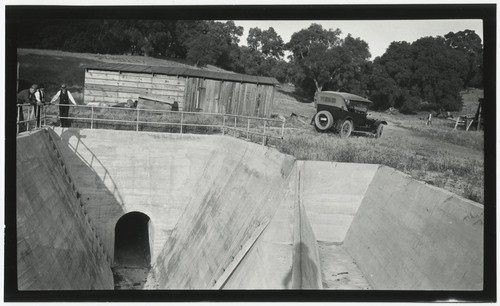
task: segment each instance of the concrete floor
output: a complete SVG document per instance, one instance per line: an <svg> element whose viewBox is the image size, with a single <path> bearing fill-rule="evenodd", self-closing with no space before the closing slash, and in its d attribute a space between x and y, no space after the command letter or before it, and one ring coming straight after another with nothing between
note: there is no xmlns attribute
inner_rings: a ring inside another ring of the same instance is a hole
<svg viewBox="0 0 500 306"><path fill-rule="evenodd" d="M349 254L343 249L341 245L330 244L323 242L318 242L318 245L322 270L323 288L325 289L340 290L350 289L348 290L365 290L372 289L367 280L357 265Z"/></svg>

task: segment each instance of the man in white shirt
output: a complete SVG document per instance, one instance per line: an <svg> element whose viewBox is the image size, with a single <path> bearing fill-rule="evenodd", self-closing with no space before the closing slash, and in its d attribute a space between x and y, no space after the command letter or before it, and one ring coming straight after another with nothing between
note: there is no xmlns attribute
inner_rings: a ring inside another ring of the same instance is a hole
<svg viewBox="0 0 500 306"><path fill-rule="evenodd" d="M73 105L77 105L74 99L71 94L67 89L65 84L64 83L61 87L61 88L52 99L50 102L51 104L54 103L59 97L59 101L60 117L61 127L70 127L71 123L69 117L68 119L69 113L69 108L68 106L70 101Z"/></svg>
<svg viewBox="0 0 500 306"><path fill-rule="evenodd" d="M42 84L40 84L34 94L37 104L35 108L35 113L37 120L37 126L40 127L41 125L41 105L46 103L45 98L44 85Z"/></svg>

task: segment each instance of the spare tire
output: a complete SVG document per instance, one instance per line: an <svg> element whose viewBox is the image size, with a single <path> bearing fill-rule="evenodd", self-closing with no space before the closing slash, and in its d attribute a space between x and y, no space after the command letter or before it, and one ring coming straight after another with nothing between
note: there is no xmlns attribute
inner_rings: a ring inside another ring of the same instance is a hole
<svg viewBox="0 0 500 306"><path fill-rule="evenodd" d="M324 132L328 130L333 126L334 121L333 119L333 115L328 111L324 110L317 112L314 118L314 122L316 130L322 132Z"/></svg>

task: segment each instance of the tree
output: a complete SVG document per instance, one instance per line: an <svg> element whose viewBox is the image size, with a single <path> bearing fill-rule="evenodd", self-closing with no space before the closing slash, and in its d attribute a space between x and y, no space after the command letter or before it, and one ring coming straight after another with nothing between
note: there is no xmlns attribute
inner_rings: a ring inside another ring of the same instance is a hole
<svg viewBox="0 0 500 306"><path fill-rule="evenodd" d="M321 25L313 24L309 27L293 34L290 41L286 44L286 48L292 52L291 61L302 68L303 75L310 80L300 80L298 85L303 87L306 91L310 91L307 87L313 82L316 91L320 91L327 87L337 90L344 88L348 88L353 80L360 77L362 66L370 56L367 43L358 38L354 38L349 35L344 39L339 38L341 32L339 29L333 30L331 29L327 30L323 29Z"/></svg>
<svg viewBox="0 0 500 306"><path fill-rule="evenodd" d="M462 53L467 58L467 69L461 77L464 83L464 89L471 86L482 87L483 48L481 39L473 30L464 30L456 33L450 32L444 36L447 44L449 47Z"/></svg>
<svg viewBox="0 0 500 306"><path fill-rule="evenodd" d="M462 109L462 102L459 94L464 81L459 77L464 74L467 64L466 59L461 52L450 47L443 37L423 37L411 44L404 42L393 42L382 56L375 59L369 83L369 88L377 107L393 106L400 109L400 111L409 113L417 111L425 103L429 108L453 111Z"/></svg>
<svg viewBox="0 0 500 306"><path fill-rule="evenodd" d="M235 26L234 21L228 21L224 23L212 21L183 21L178 24L176 31L177 36L186 50L186 58L196 63L197 66L205 66L209 64L224 64L222 68L229 66L228 60L234 48L239 43L239 38L243 33L243 28Z"/></svg>
<svg viewBox="0 0 500 306"><path fill-rule="evenodd" d="M271 27L267 30L262 31L262 30L258 28L253 28L249 29L249 33L247 39L247 43L249 48L253 50L259 51L266 57L273 57L280 60L284 55L284 43L281 37L275 32L274 28Z"/></svg>

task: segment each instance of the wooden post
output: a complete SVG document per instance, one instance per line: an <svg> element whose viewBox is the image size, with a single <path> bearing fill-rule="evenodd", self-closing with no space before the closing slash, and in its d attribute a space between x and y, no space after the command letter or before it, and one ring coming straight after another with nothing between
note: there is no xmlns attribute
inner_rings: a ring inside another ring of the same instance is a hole
<svg viewBox="0 0 500 306"><path fill-rule="evenodd" d="M477 130L475 131L479 131L480 129L481 116L482 108L481 110L481 105L479 106L478 117Z"/></svg>
<svg viewBox="0 0 500 306"><path fill-rule="evenodd" d="M466 131L468 131L473 122L473 119L467 119L466 122Z"/></svg>
<svg viewBox="0 0 500 306"><path fill-rule="evenodd" d="M458 116L454 127L454 130L456 130L460 119L460 116Z"/></svg>

